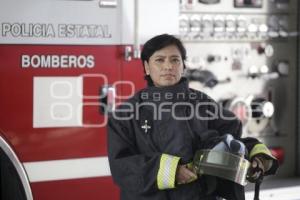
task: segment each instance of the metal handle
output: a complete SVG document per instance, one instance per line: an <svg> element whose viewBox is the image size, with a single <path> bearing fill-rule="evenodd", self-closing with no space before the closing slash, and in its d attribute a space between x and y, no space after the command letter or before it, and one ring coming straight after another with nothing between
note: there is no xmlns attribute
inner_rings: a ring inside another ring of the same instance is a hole
<svg viewBox="0 0 300 200"><path fill-rule="evenodd" d="M113 86L109 85L104 85L100 90L100 96L99 101L100 99L100 105L99 109L100 113L105 114L109 112L111 112L115 110L116 101L116 90Z"/></svg>
<svg viewBox="0 0 300 200"><path fill-rule="evenodd" d="M134 2L134 45L133 58L138 59L140 58L141 51L140 48L139 31L139 2L140 1L136 0Z"/></svg>
<svg viewBox="0 0 300 200"><path fill-rule="evenodd" d="M99 2L99 6L102 8L116 8L117 6L117 0L100 0Z"/></svg>
<svg viewBox="0 0 300 200"><path fill-rule="evenodd" d="M130 46L126 46L125 49L124 58L125 56L125 61L131 61L132 59L132 47Z"/></svg>

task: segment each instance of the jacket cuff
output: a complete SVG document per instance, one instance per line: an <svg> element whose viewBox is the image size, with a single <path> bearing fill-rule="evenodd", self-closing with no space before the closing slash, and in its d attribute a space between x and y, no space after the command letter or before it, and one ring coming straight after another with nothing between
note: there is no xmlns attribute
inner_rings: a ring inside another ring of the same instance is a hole
<svg viewBox="0 0 300 200"><path fill-rule="evenodd" d="M180 160L180 157L173 156L166 154L162 154L160 160L160 164L157 176L157 185L159 190L161 190L175 188L175 182L176 172L179 160Z"/></svg>
<svg viewBox="0 0 300 200"><path fill-rule="evenodd" d="M254 146L250 153L250 160L252 160L254 156L260 156L265 160L271 161L272 162L268 164L270 165L264 170L266 170L265 175L271 175L275 174L279 166L279 162L278 162L277 158L274 157L271 153L269 149L263 144L258 144Z"/></svg>
<svg viewBox="0 0 300 200"><path fill-rule="evenodd" d="M256 144L252 149L250 152L249 158L251 159L249 160L252 160L254 156L259 155L263 155L269 157L271 159L277 160L271 153L269 149L265 146L267 145L261 144Z"/></svg>

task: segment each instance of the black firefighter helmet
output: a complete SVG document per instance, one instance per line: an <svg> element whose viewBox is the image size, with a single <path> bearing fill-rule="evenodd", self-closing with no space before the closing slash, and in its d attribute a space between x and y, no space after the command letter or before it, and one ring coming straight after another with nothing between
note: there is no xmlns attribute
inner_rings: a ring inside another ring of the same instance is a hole
<svg viewBox="0 0 300 200"><path fill-rule="evenodd" d="M245 200L244 186L246 185L246 178L247 174L250 164L246 158L248 153L246 147L241 141L234 139L232 135L228 134L223 136L211 137L205 140L203 146L195 154L193 163L194 169L203 181L205 183L203 188L207 195L211 195L212 194L224 198L228 200Z"/></svg>

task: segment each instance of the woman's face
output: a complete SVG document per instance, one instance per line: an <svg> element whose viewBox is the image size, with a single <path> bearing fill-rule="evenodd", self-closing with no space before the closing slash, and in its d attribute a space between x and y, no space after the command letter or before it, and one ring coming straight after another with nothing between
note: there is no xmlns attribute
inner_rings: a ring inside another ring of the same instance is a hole
<svg viewBox="0 0 300 200"><path fill-rule="evenodd" d="M183 70L183 63L181 55L179 50L176 45L171 45L163 48L159 50L154 52L154 54L150 57L148 62L145 61L144 63L146 74L150 76L155 86L158 87L170 86L175 84L178 83L182 76Z"/></svg>

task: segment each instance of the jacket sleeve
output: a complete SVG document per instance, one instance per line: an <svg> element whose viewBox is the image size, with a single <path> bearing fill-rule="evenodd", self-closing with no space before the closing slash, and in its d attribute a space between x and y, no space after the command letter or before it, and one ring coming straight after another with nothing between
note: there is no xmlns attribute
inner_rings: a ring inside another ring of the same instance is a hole
<svg viewBox="0 0 300 200"><path fill-rule="evenodd" d="M123 190L131 191L137 193L146 193L166 189L170 189L175 187L175 178L177 166L180 158L175 156L154 152L146 154L142 154L137 147L135 136L130 120L118 120L110 116L108 123L108 157L112 176L116 184Z"/></svg>
<svg viewBox="0 0 300 200"><path fill-rule="evenodd" d="M252 161L254 157L258 156L259 157L267 164L265 175L271 175L275 174L279 166L279 162L278 161L272 154L265 144L262 143L255 138L249 137L245 138L243 138L240 140L244 143L248 150L249 154L249 160Z"/></svg>

